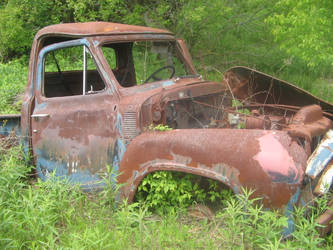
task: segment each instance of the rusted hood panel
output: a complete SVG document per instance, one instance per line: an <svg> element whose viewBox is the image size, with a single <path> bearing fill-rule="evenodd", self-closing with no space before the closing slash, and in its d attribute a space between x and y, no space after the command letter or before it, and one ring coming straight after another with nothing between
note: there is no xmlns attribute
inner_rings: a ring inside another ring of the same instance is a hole
<svg viewBox="0 0 333 250"><path fill-rule="evenodd" d="M129 145L121 163L119 182L128 184L124 187L124 195L132 199L135 192L135 188L147 173L157 170L172 170L193 173L222 181L236 192L241 192L241 187L255 189L255 197L263 197L265 206L277 208L287 204L291 196L295 193L303 178L307 156L303 148L294 141L285 132L279 131L248 130L230 129L182 129L163 132L152 132L144 133L135 138Z"/></svg>
<svg viewBox="0 0 333 250"><path fill-rule="evenodd" d="M276 78L261 72L245 67L238 66L230 69L224 74L223 82L230 85L236 97L242 99L251 98L253 101L264 104L280 104L298 106L300 107L308 105L317 104L321 106L324 112L331 114L333 114L333 107L330 103L326 102L304 90L288 82Z"/></svg>

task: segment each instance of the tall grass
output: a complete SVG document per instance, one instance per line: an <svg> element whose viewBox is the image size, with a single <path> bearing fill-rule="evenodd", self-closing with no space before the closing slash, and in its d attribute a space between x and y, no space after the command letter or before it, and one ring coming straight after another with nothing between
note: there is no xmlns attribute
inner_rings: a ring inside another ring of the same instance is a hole
<svg viewBox="0 0 333 250"><path fill-rule="evenodd" d="M19 113L21 106L21 97L17 97L24 92L27 82L28 68L26 60L22 59L18 60L12 61L7 64L0 64L0 114L8 114Z"/></svg>
<svg viewBox="0 0 333 250"><path fill-rule="evenodd" d="M221 248L226 249L264 248L269 249L296 249L333 248L332 236L325 238L320 238L315 228L314 219L326 205L326 200L322 200L320 208L312 209L308 217L304 217L304 211L297 209L295 215L295 225L296 229L291 238L283 240L281 233L287 222L285 217L273 211L266 211L253 200L249 199L249 193L235 197L229 197L224 203L224 207L220 209L214 217L202 219L192 217L184 210L178 210L160 215L155 214L139 203L128 204L124 202L117 205L113 202L115 194L110 185L104 192L91 194L84 193L76 186L70 185L64 181L52 179L42 182L33 178L31 167L26 166L20 147L16 146L8 150L1 151L0 159L0 248L27 248L31 249L42 248L101 249L158 248L209 249Z"/></svg>

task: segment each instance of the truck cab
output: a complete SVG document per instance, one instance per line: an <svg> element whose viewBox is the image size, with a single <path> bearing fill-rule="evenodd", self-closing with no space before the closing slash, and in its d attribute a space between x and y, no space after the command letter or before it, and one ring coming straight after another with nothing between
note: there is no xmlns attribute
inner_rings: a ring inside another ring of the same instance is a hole
<svg viewBox="0 0 333 250"><path fill-rule="evenodd" d="M143 27L99 22L81 24L62 24L47 27L38 32L34 41L31 57L29 81L22 108L22 127L25 132L26 144L31 146L39 178L45 179L55 170L58 175L66 175L71 182L79 183L88 190L100 185L108 164L118 170L124 153L129 142L148 127L143 126L154 122L140 112L143 102L149 97L174 84L177 78L200 79L195 71L183 41L177 39L168 31ZM154 123L160 123L155 117L160 115L155 111Z"/></svg>

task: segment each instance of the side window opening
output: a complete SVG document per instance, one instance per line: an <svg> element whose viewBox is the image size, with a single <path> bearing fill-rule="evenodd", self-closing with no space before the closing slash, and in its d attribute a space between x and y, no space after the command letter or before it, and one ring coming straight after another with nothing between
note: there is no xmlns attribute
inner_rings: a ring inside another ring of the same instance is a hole
<svg viewBox="0 0 333 250"><path fill-rule="evenodd" d="M101 91L105 89L105 85L98 71L95 63L88 49L83 44L82 46L68 47L49 52L44 59L44 67L43 95L48 98L55 97L82 95L92 94Z"/></svg>

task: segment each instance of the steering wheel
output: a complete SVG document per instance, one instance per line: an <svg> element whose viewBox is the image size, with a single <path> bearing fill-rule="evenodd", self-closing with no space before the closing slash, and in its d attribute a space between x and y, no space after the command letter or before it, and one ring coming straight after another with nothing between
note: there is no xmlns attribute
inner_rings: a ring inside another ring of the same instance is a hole
<svg viewBox="0 0 333 250"><path fill-rule="evenodd" d="M172 71L170 77L168 79L172 78L174 76L175 72L175 67L171 65L167 65L165 66L160 68L151 74L144 82L144 83L148 83L150 79L151 80L152 79L156 81L163 80L155 76L158 73L162 71L167 69L171 69Z"/></svg>

